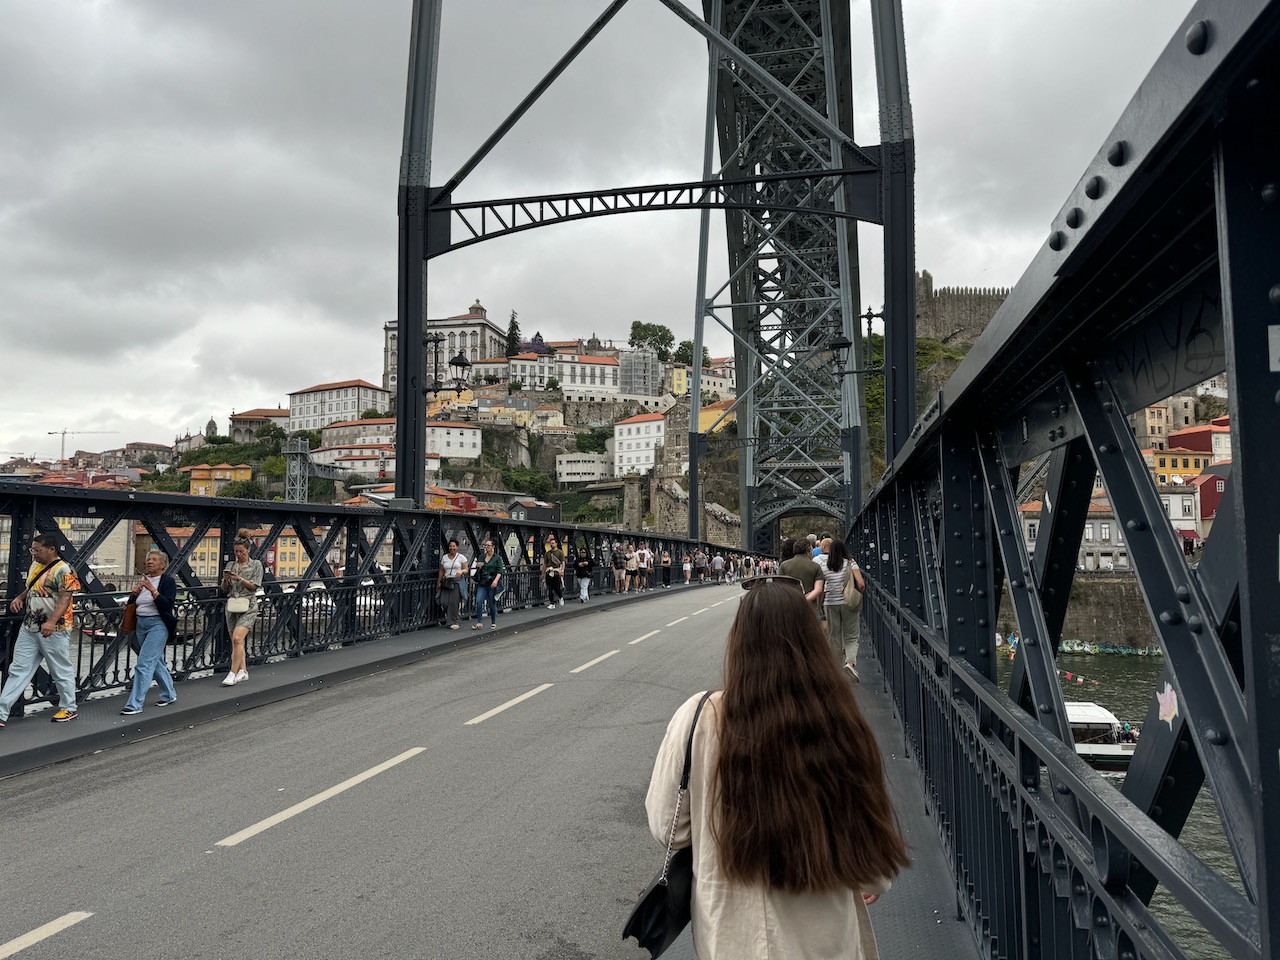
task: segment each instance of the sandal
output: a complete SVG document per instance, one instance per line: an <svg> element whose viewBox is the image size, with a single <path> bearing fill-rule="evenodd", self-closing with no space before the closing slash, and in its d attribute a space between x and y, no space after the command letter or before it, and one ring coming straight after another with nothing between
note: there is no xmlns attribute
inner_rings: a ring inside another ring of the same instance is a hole
<svg viewBox="0 0 1280 960"><path fill-rule="evenodd" d="M483 624L478 622L472 626L472 630L479 630L483 628Z"/></svg>

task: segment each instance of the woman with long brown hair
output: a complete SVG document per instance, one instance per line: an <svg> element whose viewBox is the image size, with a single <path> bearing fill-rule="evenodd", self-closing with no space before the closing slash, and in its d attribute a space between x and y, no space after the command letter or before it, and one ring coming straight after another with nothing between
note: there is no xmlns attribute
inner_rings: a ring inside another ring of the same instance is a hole
<svg viewBox="0 0 1280 960"><path fill-rule="evenodd" d="M743 583L748 588L728 634L722 691L710 694L694 730L688 797L676 819L676 848L692 844L695 881L692 900L692 924L697 955L704 960L774 957L861 960L878 956L866 909L909 862L886 786L882 756L850 686L830 652L827 639L793 578L758 577ZM665 847L673 820L690 726L702 695L697 693L676 711L660 747L646 801L651 832Z"/></svg>

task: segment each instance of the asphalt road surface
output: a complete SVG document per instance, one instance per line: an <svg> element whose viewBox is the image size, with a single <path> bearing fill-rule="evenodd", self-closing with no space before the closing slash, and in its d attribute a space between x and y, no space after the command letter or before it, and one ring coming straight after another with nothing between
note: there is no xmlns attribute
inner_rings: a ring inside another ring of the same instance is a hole
<svg viewBox="0 0 1280 960"><path fill-rule="evenodd" d="M619 934L627 913L659 863L662 850L647 833L643 801L656 749L673 710L692 693L718 684L725 635L742 591L730 586L686 592L532 629L460 652L1 781L0 959L292 958L468 958L538 960L648 957Z"/></svg>

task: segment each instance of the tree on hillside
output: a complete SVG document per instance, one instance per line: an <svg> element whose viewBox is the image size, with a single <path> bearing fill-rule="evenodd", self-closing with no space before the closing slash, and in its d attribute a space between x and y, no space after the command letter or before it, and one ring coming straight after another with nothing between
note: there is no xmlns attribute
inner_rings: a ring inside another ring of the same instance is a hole
<svg viewBox="0 0 1280 960"><path fill-rule="evenodd" d="M320 432L312 430L299 430L294 432L289 436L296 437L301 437L307 439L309 444L310 449L315 449L321 446L322 442Z"/></svg>
<svg viewBox="0 0 1280 960"><path fill-rule="evenodd" d="M539 330L531 340L522 345L522 352L530 352L542 355L546 355L550 352L543 339Z"/></svg>
<svg viewBox="0 0 1280 960"><path fill-rule="evenodd" d="M551 391L559 390L560 386L558 379L554 377L550 377L546 383L546 390Z"/></svg>
<svg viewBox="0 0 1280 960"><path fill-rule="evenodd" d="M273 445L278 452L280 441L284 440L287 436L286 431L278 425L271 423L267 423L258 428L254 434L255 438L264 443Z"/></svg>
<svg viewBox="0 0 1280 960"><path fill-rule="evenodd" d="M521 338L517 312L513 309L511 312L506 339L506 348L505 355L509 357L517 355L520 351L521 347Z"/></svg>
<svg viewBox="0 0 1280 960"><path fill-rule="evenodd" d="M693 362L694 348L694 344L692 340L685 340L680 343L671 358L673 362L692 366ZM704 345L702 355L702 365L704 368L710 365L710 356L708 350Z"/></svg>
<svg viewBox="0 0 1280 960"><path fill-rule="evenodd" d="M671 349L674 342L674 334L669 328L662 324L633 321L628 343L632 348L647 347L654 349L659 359L664 362L671 358Z"/></svg>
<svg viewBox="0 0 1280 960"><path fill-rule="evenodd" d="M217 496L240 499L267 500L264 489L258 481L252 480L240 480L228 482L218 490Z"/></svg>
<svg viewBox="0 0 1280 960"><path fill-rule="evenodd" d="M359 419L375 419L387 417L387 414L374 408L367 409L361 414Z"/></svg>

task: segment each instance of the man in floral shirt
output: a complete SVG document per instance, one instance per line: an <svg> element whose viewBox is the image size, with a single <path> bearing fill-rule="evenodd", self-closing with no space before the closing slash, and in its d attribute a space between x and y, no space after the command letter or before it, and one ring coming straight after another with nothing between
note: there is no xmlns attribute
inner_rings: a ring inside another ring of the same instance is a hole
<svg viewBox="0 0 1280 960"><path fill-rule="evenodd" d="M73 569L58 556L55 537L40 534L30 547L34 562L27 578L26 587L10 604L11 613L23 612L23 623L17 638L7 680L0 694L0 727L4 726L14 703L27 687L43 659L59 692L60 708L51 719L55 722L67 722L78 717L75 670L70 655L70 636L73 594L82 587Z"/></svg>

